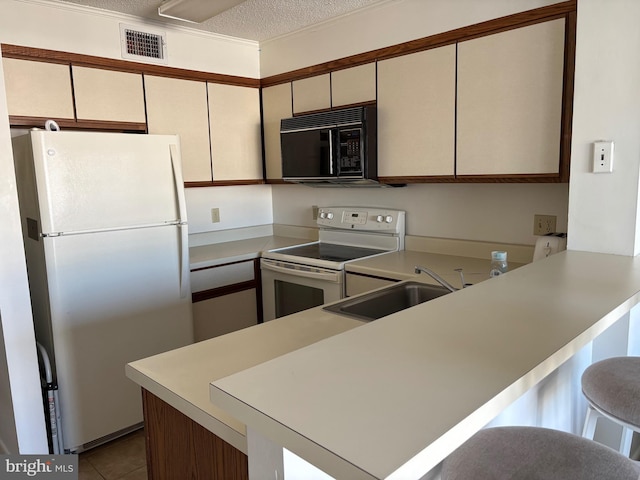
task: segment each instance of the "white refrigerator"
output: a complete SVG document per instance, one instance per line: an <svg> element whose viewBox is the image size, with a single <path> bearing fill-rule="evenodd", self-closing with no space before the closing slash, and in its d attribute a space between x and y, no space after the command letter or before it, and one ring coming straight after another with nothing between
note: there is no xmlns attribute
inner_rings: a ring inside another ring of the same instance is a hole
<svg viewBox="0 0 640 480"><path fill-rule="evenodd" d="M125 363L193 343L190 293L187 226L179 143L177 136L33 130L26 135L14 138L13 146L36 337L47 353L50 361L60 421L50 434L63 452L80 452L138 427L143 421L140 388L125 377Z"/></svg>

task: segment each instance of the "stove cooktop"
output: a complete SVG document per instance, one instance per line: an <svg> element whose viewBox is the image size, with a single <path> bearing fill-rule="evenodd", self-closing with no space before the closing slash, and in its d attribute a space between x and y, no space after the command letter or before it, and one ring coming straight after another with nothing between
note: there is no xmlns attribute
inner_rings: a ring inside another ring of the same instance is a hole
<svg viewBox="0 0 640 480"><path fill-rule="evenodd" d="M384 250L344 245L319 242L315 243L278 250L278 253L283 254L307 258L337 262L344 262L387 252L387 250Z"/></svg>

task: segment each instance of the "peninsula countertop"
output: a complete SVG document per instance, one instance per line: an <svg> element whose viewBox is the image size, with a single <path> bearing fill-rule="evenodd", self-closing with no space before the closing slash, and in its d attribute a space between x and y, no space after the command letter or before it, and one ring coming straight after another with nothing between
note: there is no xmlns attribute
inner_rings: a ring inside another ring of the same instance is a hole
<svg viewBox="0 0 640 480"><path fill-rule="evenodd" d="M223 410L212 404L209 399L209 382L251 367L305 346L361 325L362 322L326 313L301 312L293 316L285 317L150 357L126 364L126 376L245 454L247 450L245 425Z"/></svg>
<svg viewBox="0 0 640 480"><path fill-rule="evenodd" d="M213 403L268 438L338 478L393 479L420 478L530 388L543 379L637 304L640 298L640 258L567 251L514 270L509 273L339 334L212 383L210 392Z"/></svg>

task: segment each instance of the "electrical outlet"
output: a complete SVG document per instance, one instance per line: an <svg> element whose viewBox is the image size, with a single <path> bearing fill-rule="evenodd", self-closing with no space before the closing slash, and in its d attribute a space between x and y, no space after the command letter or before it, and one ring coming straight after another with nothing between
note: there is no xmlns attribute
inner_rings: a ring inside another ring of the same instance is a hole
<svg viewBox="0 0 640 480"><path fill-rule="evenodd" d="M313 205L312 208L312 218L313 220L317 220L318 216L318 207L317 205Z"/></svg>
<svg viewBox="0 0 640 480"><path fill-rule="evenodd" d="M557 217L554 215L540 215L536 214L534 217L534 222L533 235L543 235L556 232L556 225Z"/></svg>
<svg viewBox="0 0 640 480"><path fill-rule="evenodd" d="M219 223L220 221L220 213L219 208L212 208L211 211L211 222L214 223Z"/></svg>

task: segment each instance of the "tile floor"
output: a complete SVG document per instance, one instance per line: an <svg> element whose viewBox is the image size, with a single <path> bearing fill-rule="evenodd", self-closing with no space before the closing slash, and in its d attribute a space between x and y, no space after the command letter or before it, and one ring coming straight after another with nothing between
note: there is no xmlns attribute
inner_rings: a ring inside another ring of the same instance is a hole
<svg viewBox="0 0 640 480"><path fill-rule="evenodd" d="M79 480L147 480L144 430L139 430L108 443L79 454Z"/></svg>

